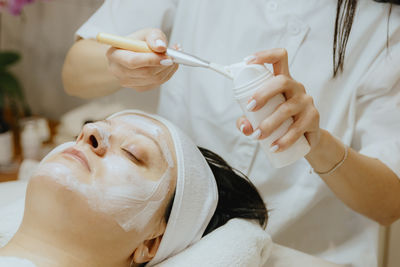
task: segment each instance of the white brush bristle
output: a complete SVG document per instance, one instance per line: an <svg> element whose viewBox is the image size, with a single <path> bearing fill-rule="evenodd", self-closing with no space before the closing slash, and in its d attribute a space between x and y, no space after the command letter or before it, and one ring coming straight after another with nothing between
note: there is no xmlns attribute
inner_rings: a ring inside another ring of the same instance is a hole
<svg viewBox="0 0 400 267"><path fill-rule="evenodd" d="M233 79L233 77L231 73L228 68L225 67L225 66L214 63L210 63L209 65L210 69L211 69L231 79Z"/></svg>

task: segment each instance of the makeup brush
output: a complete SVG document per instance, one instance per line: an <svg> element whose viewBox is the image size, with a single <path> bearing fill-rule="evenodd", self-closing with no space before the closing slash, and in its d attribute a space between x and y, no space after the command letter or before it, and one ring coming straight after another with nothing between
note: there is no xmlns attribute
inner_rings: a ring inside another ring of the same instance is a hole
<svg viewBox="0 0 400 267"><path fill-rule="evenodd" d="M188 53L176 50L177 49L167 48L166 53L169 56L173 59L174 63L180 64L193 67L201 67L210 69L215 71L231 79L233 78L231 74L224 66L214 63L208 61L195 56ZM136 52L140 52L144 53L153 52L148 46L145 41L137 40L106 33L99 33L96 38L98 42L110 45L117 48L128 50Z"/></svg>

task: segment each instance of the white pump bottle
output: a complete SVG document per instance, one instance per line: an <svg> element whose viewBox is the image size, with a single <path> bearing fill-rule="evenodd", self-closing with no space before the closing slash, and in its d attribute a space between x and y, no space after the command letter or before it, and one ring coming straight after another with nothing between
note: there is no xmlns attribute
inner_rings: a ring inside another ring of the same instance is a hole
<svg viewBox="0 0 400 267"><path fill-rule="evenodd" d="M234 96L241 107L245 115L250 122L254 130L258 127L260 123L272 113L280 103L286 102L283 94L276 95L272 98L260 109L254 112L248 111L246 108L249 100L257 90L261 88L265 82L273 77L273 75L264 65L254 64L246 65L248 64L241 63L230 66L229 69L233 78L233 88ZM259 141L261 146L267 155L270 161L274 167L279 168L289 165L294 162L303 157L309 152L310 148L308 141L303 135L292 145L287 149L281 152L272 152L270 149L273 142L285 134L290 126L293 122L293 118L289 118L283 123L268 137Z"/></svg>

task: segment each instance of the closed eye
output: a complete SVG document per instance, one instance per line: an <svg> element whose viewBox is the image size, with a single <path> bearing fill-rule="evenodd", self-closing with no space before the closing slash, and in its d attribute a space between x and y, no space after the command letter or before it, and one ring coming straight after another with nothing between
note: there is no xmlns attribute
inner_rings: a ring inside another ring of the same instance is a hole
<svg viewBox="0 0 400 267"><path fill-rule="evenodd" d="M126 154L127 154L130 159L136 163L140 164L144 164L140 159L136 157L133 153L126 149L122 148L121 148L125 153Z"/></svg>

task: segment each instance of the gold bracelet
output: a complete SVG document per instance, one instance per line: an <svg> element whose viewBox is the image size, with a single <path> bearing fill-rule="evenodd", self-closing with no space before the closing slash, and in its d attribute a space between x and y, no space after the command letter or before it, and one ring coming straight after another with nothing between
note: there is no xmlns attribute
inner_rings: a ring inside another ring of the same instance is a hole
<svg viewBox="0 0 400 267"><path fill-rule="evenodd" d="M319 175L328 175L336 171L344 162L347 159L348 155L348 146L344 145L345 150L344 157L336 164L332 167L332 169L325 172L319 172L314 170L315 173Z"/></svg>

